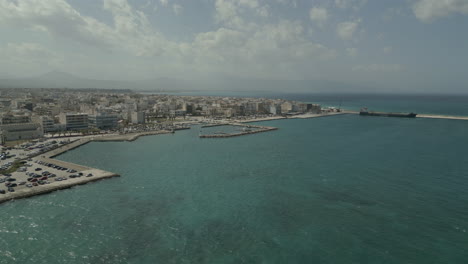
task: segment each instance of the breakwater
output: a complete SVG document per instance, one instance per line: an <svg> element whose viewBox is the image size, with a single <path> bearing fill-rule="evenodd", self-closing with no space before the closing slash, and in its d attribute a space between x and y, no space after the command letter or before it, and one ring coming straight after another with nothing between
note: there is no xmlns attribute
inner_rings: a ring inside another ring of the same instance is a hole
<svg viewBox="0 0 468 264"><path fill-rule="evenodd" d="M261 126L253 125L249 124L237 123L229 123L227 124L222 124L224 125L228 125L235 126L244 127L244 130L240 132L233 133L211 134L200 134L199 137L202 138L223 138L234 137L238 136L254 134L264 132L271 131L279 129L275 127ZM213 126L209 126L207 127L220 126L218 125L214 125ZM255 130L251 130L252 128L257 129Z"/></svg>
<svg viewBox="0 0 468 264"><path fill-rule="evenodd" d="M420 118L439 119L458 120L468 120L468 116L463 116L445 115L441 115L423 114L417 114L415 118ZM359 112L357 111L346 110L342 112L345 114L358 114L359 116Z"/></svg>

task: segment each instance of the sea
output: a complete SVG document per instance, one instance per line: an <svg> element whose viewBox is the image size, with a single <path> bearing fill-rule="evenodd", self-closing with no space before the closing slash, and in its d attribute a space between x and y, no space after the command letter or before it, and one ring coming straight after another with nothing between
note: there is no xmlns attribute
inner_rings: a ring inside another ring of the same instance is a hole
<svg viewBox="0 0 468 264"><path fill-rule="evenodd" d="M279 120L255 123L278 127L276 131L223 139L199 138L199 127L170 134L142 137L133 142L93 142L61 155L59 159L118 173L120 177L100 181L35 197L0 204L0 263L283 263L410 263L417 264L440 263L468 263L468 121L442 119L366 117L355 115L340 115L320 118ZM433 114L468 115L468 96L351 95L346 96L291 94L290 99L354 108L365 106L377 111L408 111Z"/></svg>

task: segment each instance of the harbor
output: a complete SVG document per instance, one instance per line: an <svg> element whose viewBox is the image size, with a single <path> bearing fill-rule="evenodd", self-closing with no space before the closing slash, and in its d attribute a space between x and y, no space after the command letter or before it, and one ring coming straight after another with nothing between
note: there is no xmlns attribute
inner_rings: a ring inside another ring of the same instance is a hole
<svg viewBox="0 0 468 264"><path fill-rule="evenodd" d="M103 142L134 141L140 137L153 135L170 134L178 130L187 129L191 127L184 126L177 129L167 130L162 130L144 131L129 133L118 133L63 138L58 143L54 143L57 139L52 138L43 140L36 143L26 143L28 146L32 144L45 145L49 145L52 147L32 151L26 148L22 148L11 150L18 154L14 161L22 165L15 171L11 171L11 173L4 173L0 179L0 183L5 184L6 190L0 189L0 203L12 200L30 197L89 183L104 179L120 176L119 174L69 162L62 161L55 159L55 157L91 142ZM327 116L331 116L344 113L328 113L324 114L309 114L286 117L281 116L273 117L256 118L237 120L225 120L205 123L202 127L208 128L213 127L229 126L237 128L229 133L224 132L208 134L200 134L199 138L227 138L248 135L277 130L277 127L253 125L251 122L265 121L283 119L306 118L311 118Z"/></svg>
<svg viewBox="0 0 468 264"><path fill-rule="evenodd" d="M72 137L65 140L62 145L53 148L44 152L27 152L19 154L25 157L18 160L24 165L21 170L11 172L10 174L4 174L4 178L0 178L0 183L4 183L8 190L0 190L0 203L16 199L24 198L47 193L68 188L75 186L110 178L120 176L119 174L68 162L61 161L53 158L57 156L91 142L133 141L143 136L166 134L174 133L175 129L172 130L163 130L145 131L130 133L116 134L106 134L90 136ZM360 114L360 112L352 111L342 111L330 113L293 115L287 117L283 116L245 119L237 120L219 120L199 123L203 129L217 129L209 133L199 133L199 138L228 138L273 131L279 129L276 127L255 125L251 122L269 121L283 119L302 119L322 117L327 117L350 114ZM434 115L417 114L416 118L446 119L455 120L468 120L467 116L456 116ZM222 131L221 127L232 127L227 131ZM188 129L191 127L183 127L183 129ZM390 116L388 115L378 115L381 116Z"/></svg>

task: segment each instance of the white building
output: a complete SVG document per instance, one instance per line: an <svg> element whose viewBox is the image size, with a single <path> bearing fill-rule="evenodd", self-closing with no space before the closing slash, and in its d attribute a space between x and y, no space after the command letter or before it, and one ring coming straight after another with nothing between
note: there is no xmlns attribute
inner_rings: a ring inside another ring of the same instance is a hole
<svg viewBox="0 0 468 264"><path fill-rule="evenodd" d="M288 102L285 102L281 104L281 113L283 114L291 112L293 110L292 107L293 105L292 104Z"/></svg>
<svg viewBox="0 0 468 264"><path fill-rule="evenodd" d="M59 117L60 123L65 124L66 130L69 130L76 131L88 129L88 114L82 113L63 113L59 115Z"/></svg>
<svg viewBox="0 0 468 264"><path fill-rule="evenodd" d="M48 116L41 116L37 118L37 121L41 126L44 133L54 132L57 129L55 125L54 119Z"/></svg>
<svg viewBox="0 0 468 264"><path fill-rule="evenodd" d="M277 114L277 107L274 105L270 105L269 108L269 113L275 115Z"/></svg>
<svg viewBox="0 0 468 264"><path fill-rule="evenodd" d="M30 116L26 115L15 114L5 113L7 114L3 114L0 118L0 124L10 124L27 123L31 122L31 120Z"/></svg>
<svg viewBox="0 0 468 264"><path fill-rule="evenodd" d="M143 112L132 112L131 117L131 122L134 124L144 124L145 122L145 113Z"/></svg>
<svg viewBox="0 0 468 264"><path fill-rule="evenodd" d="M101 114L92 115L88 116L89 126L93 128L104 129L112 129L117 127L118 123L118 116L114 114L109 114L99 113Z"/></svg>
<svg viewBox="0 0 468 264"><path fill-rule="evenodd" d="M43 133L41 127L38 123L23 123L19 124L12 124L0 125L0 135L2 144L7 141L24 140L34 139L42 137Z"/></svg>

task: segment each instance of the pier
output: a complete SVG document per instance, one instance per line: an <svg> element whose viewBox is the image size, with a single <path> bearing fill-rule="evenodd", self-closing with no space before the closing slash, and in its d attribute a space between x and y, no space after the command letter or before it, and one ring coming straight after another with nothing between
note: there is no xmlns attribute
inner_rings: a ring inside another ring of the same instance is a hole
<svg viewBox="0 0 468 264"><path fill-rule="evenodd" d="M438 119L457 120L468 120L468 116L461 116L445 115L441 115L423 114L417 114L415 118L421 118ZM345 110L347 111L343 111L343 113L348 114L355 114L359 115L359 111L355 111Z"/></svg>
<svg viewBox="0 0 468 264"><path fill-rule="evenodd" d="M29 188L24 185L16 187L14 192L7 192L4 194L0 194L0 203L6 202L12 200L24 198L48 193L101 180L121 176L115 173L55 159L54 157L94 141L98 142L105 141L133 141L142 136L173 133L173 131L149 131L136 133L132 133L120 135L112 135L82 138L69 143L47 152L38 155L34 157L29 161L32 165L28 171L39 174L45 171L49 171L57 176L48 178L51 181L47 184L34 186ZM27 183L28 176L23 172L13 172L11 177L17 180L13 182L17 184L26 181ZM51 164L76 171L74 174L66 171L61 171L43 164ZM81 173L83 176L72 178L68 175ZM58 181L53 180L55 177L66 178L66 180ZM40 171L36 171L39 167Z"/></svg>
<svg viewBox="0 0 468 264"><path fill-rule="evenodd" d="M236 126L242 127L250 129L251 128L256 128L256 130L247 130L235 133L211 134L200 134L199 137L202 138L226 138L240 136L254 134L276 130L279 129L275 127L261 126L254 125L241 123L229 123L225 124L219 124L208 126L204 126L206 127L221 126L225 125Z"/></svg>

